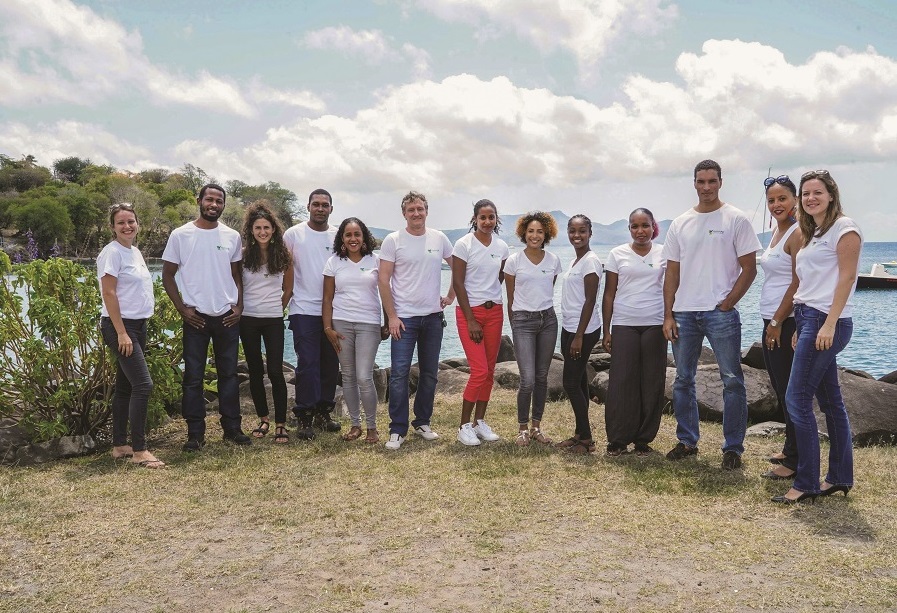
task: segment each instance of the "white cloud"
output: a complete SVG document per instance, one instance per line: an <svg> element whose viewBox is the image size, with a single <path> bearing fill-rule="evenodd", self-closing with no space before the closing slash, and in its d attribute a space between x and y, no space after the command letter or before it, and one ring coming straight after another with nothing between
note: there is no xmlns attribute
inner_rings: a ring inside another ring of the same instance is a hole
<svg viewBox="0 0 897 613"><path fill-rule="evenodd" d="M140 32L127 30L115 21L101 17L88 8L66 0L6 0L0 4L0 105L14 107L21 107L50 102L59 102L91 106L107 99L142 93L157 104L183 105L247 117L258 114L251 95L244 93L235 81L202 71L193 76L176 73L154 64L145 54Z"/></svg>
<svg viewBox="0 0 897 613"><path fill-rule="evenodd" d="M613 43L622 37L634 34L650 35L666 27L679 16L677 7L668 0L416 0L417 5L447 21L469 23L478 27L481 38L492 38L497 35L496 27L510 30L520 37L529 40L544 52L564 47L576 57L583 75L588 76Z"/></svg>
<svg viewBox="0 0 897 613"><path fill-rule="evenodd" d="M384 63L404 60L410 63L416 76L420 78L429 75L430 56L426 51L408 43L397 46L392 37L385 36L381 30L356 30L343 25L324 28L308 32L302 38L301 45L308 49L321 50L335 50L360 59L368 65L379 65Z"/></svg>

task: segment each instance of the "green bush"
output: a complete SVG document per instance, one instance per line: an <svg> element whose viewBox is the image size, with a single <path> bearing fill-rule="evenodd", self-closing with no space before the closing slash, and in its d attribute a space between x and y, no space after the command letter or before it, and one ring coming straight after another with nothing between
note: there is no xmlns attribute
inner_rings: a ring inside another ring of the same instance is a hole
<svg viewBox="0 0 897 613"><path fill-rule="evenodd" d="M98 434L107 429L115 375L115 359L103 343L99 327L101 297L94 272L67 260L54 258L13 265L5 253L0 253L0 416L11 418L24 428L34 443L64 435ZM149 427L158 425L180 396L181 329L180 318L156 281L157 311L148 323L147 360L155 386L150 402Z"/></svg>

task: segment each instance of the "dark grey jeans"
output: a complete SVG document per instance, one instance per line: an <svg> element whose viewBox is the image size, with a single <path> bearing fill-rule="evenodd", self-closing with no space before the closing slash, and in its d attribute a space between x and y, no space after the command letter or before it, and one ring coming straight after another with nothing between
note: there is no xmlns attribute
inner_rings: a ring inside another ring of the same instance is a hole
<svg viewBox="0 0 897 613"><path fill-rule="evenodd" d="M101 332L105 343L117 358L117 370L115 388L112 403L113 446L123 446L127 444L128 425L130 422L131 444L134 451L146 451L145 433L148 402L153 386L144 355L146 340L147 320L123 319L124 326L133 344L133 350L130 356L122 356L119 350L117 333L109 317L101 317Z"/></svg>
<svg viewBox="0 0 897 613"><path fill-rule="evenodd" d="M551 361L554 353L558 332L558 321L553 307L542 311L533 312L521 311L514 311L510 321L515 351L520 377L520 382L517 397L518 424L527 424L530 419L530 406L532 409L532 421L541 421L546 403L548 386L547 382Z"/></svg>

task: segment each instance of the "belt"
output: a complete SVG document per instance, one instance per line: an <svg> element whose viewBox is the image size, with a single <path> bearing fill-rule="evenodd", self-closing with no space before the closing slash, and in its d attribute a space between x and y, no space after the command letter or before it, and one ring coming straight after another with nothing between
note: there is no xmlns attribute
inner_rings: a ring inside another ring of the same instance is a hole
<svg viewBox="0 0 897 613"><path fill-rule="evenodd" d="M489 301L484 302L481 306L485 307L483 308L489 309L493 308L496 304L494 301L489 300Z"/></svg>

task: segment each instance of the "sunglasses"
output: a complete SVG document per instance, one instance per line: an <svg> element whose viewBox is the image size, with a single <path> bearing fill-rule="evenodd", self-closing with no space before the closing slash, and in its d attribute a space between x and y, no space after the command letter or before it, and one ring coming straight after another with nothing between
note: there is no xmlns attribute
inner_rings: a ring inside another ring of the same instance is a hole
<svg viewBox="0 0 897 613"><path fill-rule="evenodd" d="M829 176L829 171L824 169L809 171L805 173L800 177L802 181L819 176Z"/></svg>
<svg viewBox="0 0 897 613"><path fill-rule="evenodd" d="M775 183L786 185L792 183L788 175L782 175L774 178L772 177L767 177L764 181L764 186L768 188Z"/></svg>

